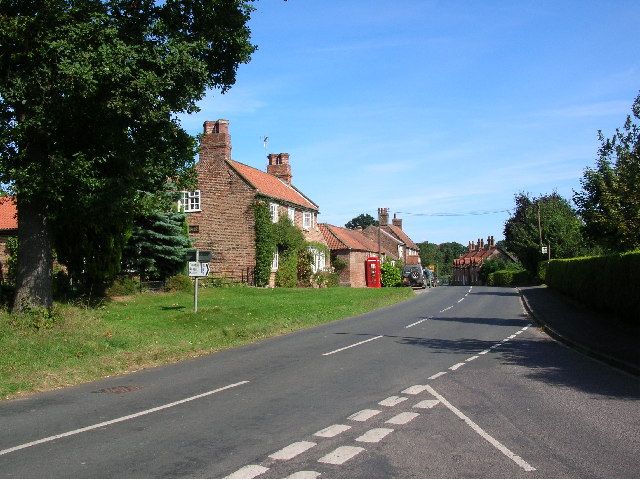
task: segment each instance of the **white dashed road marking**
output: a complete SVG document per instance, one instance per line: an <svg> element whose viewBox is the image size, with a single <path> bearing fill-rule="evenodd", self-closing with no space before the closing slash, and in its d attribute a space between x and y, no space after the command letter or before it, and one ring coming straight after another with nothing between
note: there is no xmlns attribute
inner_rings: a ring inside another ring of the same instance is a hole
<svg viewBox="0 0 640 479"><path fill-rule="evenodd" d="M338 349L330 352L324 353L321 355L326 356L331 355L344 350L352 348L371 341L379 339L383 337L384 336L380 335L351 345L341 348Z"/></svg>
<svg viewBox="0 0 640 479"><path fill-rule="evenodd" d="M440 311L440 312L444 312L453 308L453 306L450 306L446 308Z"/></svg>
<svg viewBox="0 0 640 479"><path fill-rule="evenodd" d="M397 415L386 421L386 423L391 424L402 425L408 423L420 415L417 413L408 412L404 412Z"/></svg>
<svg viewBox="0 0 640 479"><path fill-rule="evenodd" d="M268 456L271 458L278 460L289 460L310 449L317 444L313 442L303 441L293 443L278 451Z"/></svg>
<svg viewBox="0 0 640 479"><path fill-rule="evenodd" d="M337 424L328 427L317 432L313 435L320 437L329 438L334 437L352 428L351 426L339 424Z"/></svg>
<svg viewBox="0 0 640 479"><path fill-rule="evenodd" d="M469 362L474 360L478 358L480 356L476 355L466 359L465 362Z"/></svg>
<svg viewBox="0 0 640 479"><path fill-rule="evenodd" d="M414 385L402 391L403 394L406 394L415 395L420 393L427 389L427 385Z"/></svg>
<svg viewBox="0 0 640 479"><path fill-rule="evenodd" d="M229 475L223 479L252 479L265 472L268 471L267 467L256 465L248 465Z"/></svg>
<svg viewBox="0 0 640 479"><path fill-rule="evenodd" d="M293 474L287 477L286 479L314 479L318 478L321 474L321 473L313 471L301 471Z"/></svg>
<svg viewBox="0 0 640 479"><path fill-rule="evenodd" d="M415 322L410 324L406 326L405 325L405 329L407 329L416 325L421 324L421 323L426 321L430 319L431 319L431 317L427 317Z"/></svg>
<svg viewBox="0 0 640 479"><path fill-rule="evenodd" d="M440 402L437 400L424 400L419 402L412 407L416 408L425 409L429 409L437 405Z"/></svg>
<svg viewBox="0 0 640 479"><path fill-rule="evenodd" d="M457 301L459 303L463 301L464 299L464 297L460 299Z"/></svg>
<svg viewBox="0 0 640 479"><path fill-rule="evenodd" d="M392 407L408 399L406 397L392 396L391 396L378 403L378 404L383 406Z"/></svg>
<svg viewBox="0 0 640 479"><path fill-rule="evenodd" d="M319 459L318 462L337 465L340 465L351 459L366 449L360 447L346 446L342 446L328 454Z"/></svg>
<svg viewBox="0 0 640 479"><path fill-rule="evenodd" d="M454 371L463 366L464 366L464 363L458 363L448 368L453 371Z"/></svg>
<svg viewBox="0 0 640 479"><path fill-rule="evenodd" d="M372 417L380 413L382 411L369 409L364 409L349 416L348 419L355 421L362 422L366 421Z"/></svg>
<svg viewBox="0 0 640 479"><path fill-rule="evenodd" d="M385 428L376 428L368 431L354 440L358 442L377 443L393 431L393 429Z"/></svg>
<svg viewBox="0 0 640 479"><path fill-rule="evenodd" d="M444 375L448 373L445 371L443 372L439 372L429 377L428 379L435 379Z"/></svg>
<svg viewBox="0 0 640 479"><path fill-rule="evenodd" d="M480 355L484 355L488 353L489 351L490 353L490 349L487 349L483 350L483 351L478 354Z"/></svg>
<svg viewBox="0 0 640 479"><path fill-rule="evenodd" d="M63 433L13 447L6 449L0 451L0 456L5 454L55 440L61 438L78 434L92 430L105 427L109 425L122 422L159 411L179 405L229 389L249 383L249 381L242 381L237 383L232 384L210 391L193 396L132 414L111 420L74 430Z"/></svg>
<svg viewBox="0 0 640 479"><path fill-rule="evenodd" d="M501 452L512 460L527 472L536 470L519 456L515 454L487 433L479 426L459 410L449 403L446 399L436 392L433 388L429 387L428 391L457 416L470 426L477 433Z"/></svg>

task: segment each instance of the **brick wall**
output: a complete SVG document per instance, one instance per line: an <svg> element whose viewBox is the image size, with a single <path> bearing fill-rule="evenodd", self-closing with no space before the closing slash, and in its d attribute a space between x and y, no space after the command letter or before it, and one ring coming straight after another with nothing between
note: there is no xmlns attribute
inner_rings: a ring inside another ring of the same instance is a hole
<svg viewBox="0 0 640 479"><path fill-rule="evenodd" d="M9 236L0 236L0 282L6 281L7 269L8 252L6 247Z"/></svg>
<svg viewBox="0 0 640 479"><path fill-rule="evenodd" d="M214 122L205 122L205 133L202 138L200 148L200 158L196 168L198 176L198 188L201 192L201 212L186 213L190 227L197 227L198 231L190 234L194 246L199 249L211 250L214 254L210 264L212 276L223 276L240 282L255 266L255 224L253 208L253 202L255 198L255 190L244 181L225 161L231 154L231 141L228 129L228 122L220 121Z"/></svg>

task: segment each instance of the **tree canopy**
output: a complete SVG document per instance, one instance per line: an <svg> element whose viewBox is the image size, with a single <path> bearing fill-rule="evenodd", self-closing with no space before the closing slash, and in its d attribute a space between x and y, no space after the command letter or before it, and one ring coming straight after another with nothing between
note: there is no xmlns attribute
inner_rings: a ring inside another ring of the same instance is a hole
<svg viewBox="0 0 640 479"><path fill-rule="evenodd" d="M582 191L574 193L573 199L585 224L585 233L593 242L609 250L622 251L640 248L640 127L629 115L622 129L617 129L612 138L605 138L600 130L599 134L600 146L595 168L586 168L581 182ZM634 101L632 108L633 118L640 120L640 93Z"/></svg>
<svg viewBox="0 0 640 479"><path fill-rule="evenodd" d="M527 270L533 273L537 272L538 262L547 257L542 254L540 246L540 231L543 245L550 244L552 257L557 258L573 257L585 252L585 244L582 233L582 222L567 200L555 192L550 194L531 198L527 193L520 193L515 196L515 212L506 222L504 229L505 242L508 251L514 253L518 259ZM538 220L538 214L540 218L540 224Z"/></svg>
<svg viewBox="0 0 640 479"><path fill-rule="evenodd" d="M161 2L153 0L3 0L0 5L0 183L8 184L17 196L20 246L19 251L16 305L26 302L47 306L51 304L51 246L63 252L62 257L71 262L72 271L93 261L98 269L117 264L141 196L161 189L168 178L187 178L194 159L196 142L180 125L175 114L197 112L197 103L211 87L226 91L235 81L238 64L248 62L254 50L247 25L252 9L251 0L168 0ZM84 248L65 254L67 242L85 242Z"/></svg>
<svg viewBox="0 0 640 479"><path fill-rule="evenodd" d="M348 222L345 225L346 228L351 229L361 228L363 229L371 225L378 226L378 222L375 218L368 214L364 213L353 218Z"/></svg>
<svg viewBox="0 0 640 479"><path fill-rule="evenodd" d="M426 242L418 243L422 265L426 267L431 264L435 264L438 275L442 278L452 275L452 262L467 250L462 244L455 242L447 242L439 244Z"/></svg>

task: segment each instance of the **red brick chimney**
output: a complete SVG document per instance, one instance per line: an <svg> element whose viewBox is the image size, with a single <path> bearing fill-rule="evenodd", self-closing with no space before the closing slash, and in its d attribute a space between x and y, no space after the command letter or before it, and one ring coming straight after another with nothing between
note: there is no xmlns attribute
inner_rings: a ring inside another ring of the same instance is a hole
<svg viewBox="0 0 640 479"><path fill-rule="evenodd" d="M397 218L395 212L393 217L392 222L393 225L399 227L401 230L402 228L402 220L401 218Z"/></svg>
<svg viewBox="0 0 640 479"><path fill-rule="evenodd" d="M389 212L388 208L378 208L378 216L379 226L387 226L388 224L389 216Z"/></svg>
<svg viewBox="0 0 640 479"><path fill-rule="evenodd" d="M220 162L231 158L231 137L229 133L229 120L220 119L215 121L204 121L204 134L202 137L200 147L200 161L203 165L206 163Z"/></svg>
<svg viewBox="0 0 640 479"><path fill-rule="evenodd" d="M274 154L272 153L267 156L268 159L267 172L268 173L277 177L286 183L290 185L292 180L291 167L289 161L290 153L282 153Z"/></svg>

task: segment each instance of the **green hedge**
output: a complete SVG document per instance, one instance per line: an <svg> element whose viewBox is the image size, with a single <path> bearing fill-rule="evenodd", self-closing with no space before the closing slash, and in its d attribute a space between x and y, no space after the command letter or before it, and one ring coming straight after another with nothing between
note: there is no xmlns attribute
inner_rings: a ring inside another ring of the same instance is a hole
<svg viewBox="0 0 640 479"><path fill-rule="evenodd" d="M612 312L629 322L640 323L640 249L626 253L599 256L551 260L547 267L545 282L550 287L560 291L597 310L605 312Z"/></svg>
<svg viewBox="0 0 640 479"><path fill-rule="evenodd" d="M505 286L510 287L531 284L531 279L529 273L525 270L501 270L490 273L487 277L487 286Z"/></svg>

